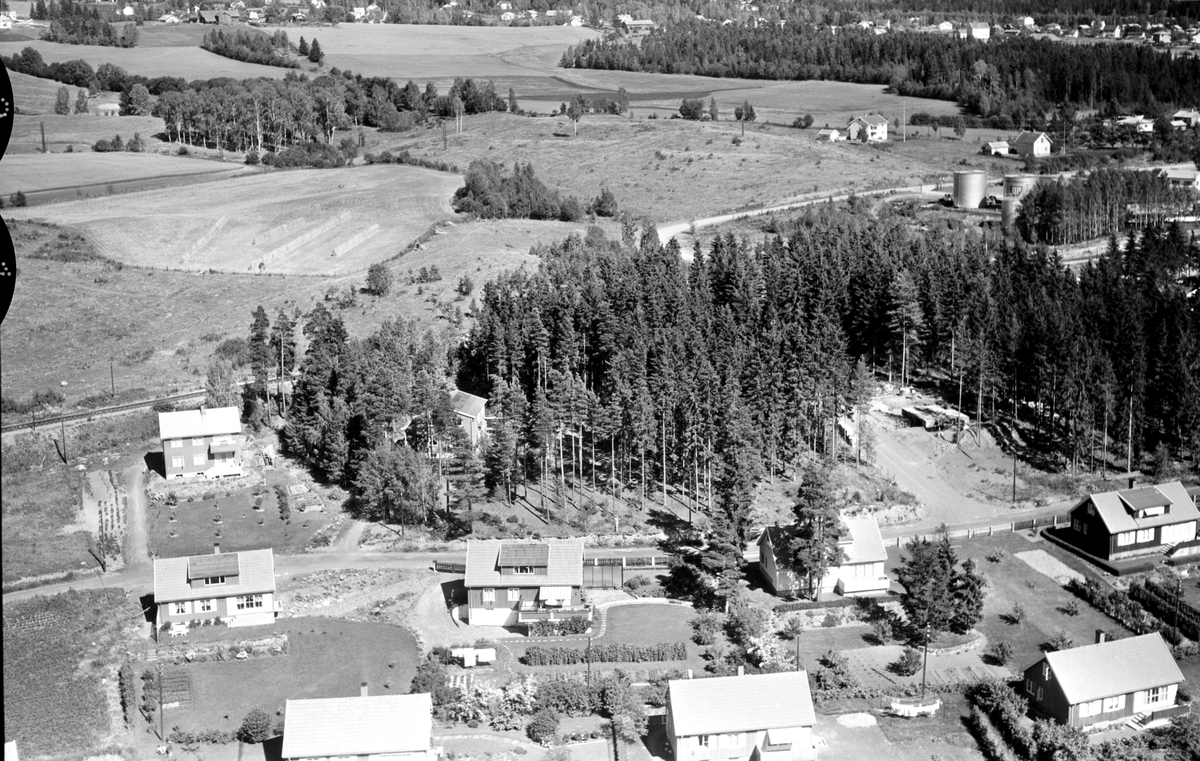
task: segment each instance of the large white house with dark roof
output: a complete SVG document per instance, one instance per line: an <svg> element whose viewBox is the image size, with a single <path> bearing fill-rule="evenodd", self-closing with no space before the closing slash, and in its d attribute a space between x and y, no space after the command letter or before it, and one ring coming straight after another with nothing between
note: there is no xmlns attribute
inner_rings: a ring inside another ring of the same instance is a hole
<svg viewBox="0 0 1200 761"><path fill-rule="evenodd" d="M467 620L470 625L511 626L545 620L555 620L589 613L582 603L583 542L579 540L552 540L537 542L488 540L468 542L464 584L467 591Z"/></svg>
<svg viewBox="0 0 1200 761"><path fill-rule="evenodd" d="M159 559L154 560L154 593L158 625L171 624L172 628L185 627L192 622L219 620L231 627L272 624L275 616L275 582L273 550L265 549L220 554L218 545L213 554Z"/></svg>
<svg viewBox="0 0 1200 761"><path fill-rule="evenodd" d="M879 142L886 141L888 137L888 122L886 118L878 114L869 114L864 116L857 116L850 120L845 131L848 139L852 141L867 142Z"/></svg>
<svg viewBox="0 0 1200 761"><path fill-rule="evenodd" d="M839 542L842 558L840 563L829 568L821 581L820 588L821 593L835 592L842 595L880 594L888 590L891 582L884 569L887 555L877 521L869 518L842 519L844 531ZM789 547L792 537L792 528L775 526L765 529L758 540L760 573L776 594L795 594L806 589L806 580L798 577L789 565Z"/></svg>
<svg viewBox="0 0 1200 761"><path fill-rule="evenodd" d="M487 436L486 409L486 399L455 389L451 395L451 403L460 428L466 433L472 447L478 447Z"/></svg>
<svg viewBox="0 0 1200 761"><path fill-rule="evenodd" d="M360 697L290 700L286 702L281 757L287 761L337 761L348 759L359 761L433 761L439 755L431 747L432 705L430 693L369 696L364 688Z"/></svg>
<svg viewBox="0 0 1200 761"><path fill-rule="evenodd" d="M163 448L165 478L172 479L201 475L211 478L242 475L242 470L238 454L242 444L242 429L238 407L202 408L159 413L160 440Z"/></svg>
<svg viewBox="0 0 1200 761"><path fill-rule="evenodd" d="M1070 511L1070 526L1061 531L1060 536L1085 552L1105 560L1116 560L1159 553L1172 554L1180 544L1184 544L1180 551L1192 549L1197 537L1197 525L1200 515L1194 499L1180 481L1089 495L1078 502Z"/></svg>
<svg viewBox="0 0 1200 761"><path fill-rule="evenodd" d="M1048 653L1024 671L1023 689L1032 713L1075 727L1084 727L1132 720L1141 723L1188 710L1175 707L1178 687L1184 677L1160 633L1154 633L1087 646Z"/></svg>
<svg viewBox="0 0 1200 761"><path fill-rule="evenodd" d="M807 673L802 670L769 674L674 680L668 681L667 700L667 733L674 761L806 761L817 758L812 735L815 717Z"/></svg>

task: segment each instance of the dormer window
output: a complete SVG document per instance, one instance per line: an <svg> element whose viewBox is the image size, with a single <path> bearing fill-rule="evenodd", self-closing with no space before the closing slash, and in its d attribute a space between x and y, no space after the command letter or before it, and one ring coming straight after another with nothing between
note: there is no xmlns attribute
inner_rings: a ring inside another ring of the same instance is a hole
<svg viewBox="0 0 1200 761"><path fill-rule="evenodd" d="M226 577L222 575L223 576L213 576L204 578L204 586L224 585L226 582Z"/></svg>
<svg viewBox="0 0 1200 761"><path fill-rule="evenodd" d="M1138 516L1140 518L1145 518L1162 515L1166 514L1167 510L1165 506L1156 506L1141 510Z"/></svg>
<svg viewBox="0 0 1200 761"><path fill-rule="evenodd" d="M513 569L513 575L532 575L534 572L534 568L531 566L515 566Z"/></svg>
<svg viewBox="0 0 1200 761"><path fill-rule="evenodd" d="M1048 682L1051 677L1051 672L1048 663L1043 662L1043 681Z"/></svg>

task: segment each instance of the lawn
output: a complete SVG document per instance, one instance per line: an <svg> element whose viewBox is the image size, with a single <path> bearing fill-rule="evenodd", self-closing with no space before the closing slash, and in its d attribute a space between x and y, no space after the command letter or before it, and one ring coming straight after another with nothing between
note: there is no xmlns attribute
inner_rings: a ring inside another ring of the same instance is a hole
<svg viewBox="0 0 1200 761"><path fill-rule="evenodd" d="M188 708L166 709L167 728L176 725L188 730L213 729L228 731L236 729L247 712L258 705L273 714L289 699L358 696L361 682L367 682L370 694L407 694L420 657L413 635L398 627L321 618L279 619L273 627L249 627L227 630L232 641L266 636L273 632L287 632L290 648L287 655L239 661L197 663L176 667L191 676L192 703Z"/></svg>
<svg viewBox="0 0 1200 761"><path fill-rule="evenodd" d="M31 194L40 191L98 184L116 183L129 180L207 174L243 170L225 163L143 153L80 153L21 154L6 156L4 173L0 177L0 195L6 196L18 190ZM111 139L113 120L108 120L105 134ZM34 197L29 200L36 203L38 198Z"/></svg>
<svg viewBox="0 0 1200 761"><path fill-rule="evenodd" d="M459 176L415 167L382 165L349 169L268 172L170 190L145 191L12 211L10 218L39 219L75 226L94 242L100 254L127 264L204 271L337 275L364 272L370 264L398 254L433 223L451 216L450 197L463 183ZM223 165L187 162L181 165L205 168ZM305 214L295 214L301 204Z"/></svg>
<svg viewBox="0 0 1200 761"><path fill-rule="evenodd" d="M274 485L291 481L286 470L267 471L267 485L242 489L228 495L193 501L182 501L173 509L159 502L148 505L149 539L151 551L163 557L187 556L211 553L214 542L220 542L223 551L229 552L253 549L273 548L278 552L301 549L336 516L339 506L326 506L326 512L291 513L290 522L285 523L280 513ZM261 496L261 510L257 511L252 508ZM159 489L170 489L169 485L159 485ZM219 516L221 524L213 522Z"/></svg>
<svg viewBox="0 0 1200 761"><path fill-rule="evenodd" d="M37 77L18 72L11 71L7 72L13 89L14 104L21 114L53 115L58 89L64 85L56 81ZM93 109L101 102L116 102L116 94L107 94L100 98L89 100L89 106ZM79 88L68 87L70 109L74 110L75 101ZM10 140L9 153L13 150L15 140ZM18 124L22 123L18 116Z"/></svg>
<svg viewBox="0 0 1200 761"><path fill-rule="evenodd" d="M87 755L98 750L107 737L111 724L102 679L112 677L111 669L125 649L126 627L140 617L137 601L118 589L66 593L51 598L37 597L20 603L6 604L3 642L4 726L5 739L16 741L25 757Z"/></svg>

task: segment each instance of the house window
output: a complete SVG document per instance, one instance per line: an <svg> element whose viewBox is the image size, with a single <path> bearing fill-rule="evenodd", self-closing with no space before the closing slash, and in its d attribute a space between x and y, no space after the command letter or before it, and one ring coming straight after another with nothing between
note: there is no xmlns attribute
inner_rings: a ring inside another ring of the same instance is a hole
<svg viewBox="0 0 1200 761"><path fill-rule="evenodd" d="M198 602L200 612L212 612L214 608L214 600L206 599Z"/></svg>
<svg viewBox="0 0 1200 761"><path fill-rule="evenodd" d="M1140 517L1150 517L1162 515L1165 513L1165 506L1157 506L1143 510Z"/></svg>
<svg viewBox="0 0 1200 761"><path fill-rule="evenodd" d="M1040 703L1043 699L1043 688L1039 687L1037 690L1036 699Z"/></svg>
<svg viewBox="0 0 1200 761"><path fill-rule="evenodd" d="M1131 544L1134 540L1135 532L1125 532L1117 534L1117 546L1125 546Z"/></svg>
<svg viewBox="0 0 1200 761"><path fill-rule="evenodd" d="M1050 668L1048 663L1043 662L1043 667L1042 671L1043 677L1043 681L1047 682L1051 680L1051 673Z"/></svg>
<svg viewBox="0 0 1200 761"><path fill-rule="evenodd" d="M1142 543L1154 541L1154 529L1152 528L1146 529L1138 530L1136 534L1136 543Z"/></svg>
<svg viewBox="0 0 1200 761"><path fill-rule="evenodd" d="M512 572L516 575L532 575L534 571L533 567L529 566L515 566Z"/></svg>
<svg viewBox="0 0 1200 761"><path fill-rule="evenodd" d="M1088 702L1079 703L1079 717L1088 717L1096 715L1100 713L1102 700L1096 700Z"/></svg>
<svg viewBox="0 0 1200 761"><path fill-rule="evenodd" d="M207 454L199 453L201 454L193 454L193 464L196 466L200 466L205 464L207 460Z"/></svg>
<svg viewBox="0 0 1200 761"><path fill-rule="evenodd" d="M206 577L204 580L204 585L207 586L218 585L222 585L226 583L226 576L215 576L213 577Z"/></svg>
<svg viewBox="0 0 1200 761"><path fill-rule="evenodd" d="M236 597L236 610L243 610L259 608L263 608L263 594L254 595L240 596Z"/></svg>
<svg viewBox="0 0 1200 761"><path fill-rule="evenodd" d="M187 602L177 602L172 604L172 615L184 615L188 613Z"/></svg>
<svg viewBox="0 0 1200 761"><path fill-rule="evenodd" d="M521 598L519 589L511 588L507 590L507 600L510 602L519 602Z"/></svg>
<svg viewBox="0 0 1200 761"><path fill-rule="evenodd" d="M1027 693L1031 695L1035 693L1035 684L1032 679L1025 679L1025 685Z"/></svg>
<svg viewBox="0 0 1200 761"><path fill-rule="evenodd" d="M192 446L204 446L204 440L201 436L201 438L192 438Z"/></svg>
<svg viewBox="0 0 1200 761"><path fill-rule="evenodd" d="M1106 713L1123 709L1125 705L1125 696L1124 694L1103 699L1103 706L1102 710Z"/></svg>
<svg viewBox="0 0 1200 761"><path fill-rule="evenodd" d="M482 601L485 603L495 603L495 588L486 588L482 590Z"/></svg>
<svg viewBox="0 0 1200 761"><path fill-rule="evenodd" d="M170 441L170 448L180 448L184 445L182 439L175 439Z"/></svg>
<svg viewBox="0 0 1200 761"><path fill-rule="evenodd" d="M177 457L172 457L172 468L176 469L180 469L184 467L184 457L180 456L175 456Z"/></svg>
<svg viewBox="0 0 1200 761"><path fill-rule="evenodd" d="M1167 698L1168 691L1166 687L1156 687L1146 691L1146 702L1151 703L1155 703L1163 701Z"/></svg>
<svg viewBox="0 0 1200 761"><path fill-rule="evenodd" d="M1094 504L1090 503L1089 502L1087 510L1089 516L1094 516L1095 514L1095 509Z"/></svg>
<svg viewBox="0 0 1200 761"><path fill-rule="evenodd" d="M697 736L697 742L700 747L709 747L709 736L707 735Z"/></svg>

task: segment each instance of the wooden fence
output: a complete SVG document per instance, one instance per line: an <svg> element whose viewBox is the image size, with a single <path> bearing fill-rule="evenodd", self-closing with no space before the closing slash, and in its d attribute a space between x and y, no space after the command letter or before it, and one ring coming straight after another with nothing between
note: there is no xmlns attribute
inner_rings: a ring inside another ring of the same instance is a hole
<svg viewBox="0 0 1200 761"><path fill-rule="evenodd" d="M1068 513L1053 516L1029 519L975 528L952 530L947 532L949 539L967 539L986 536L991 536L1043 527L1051 527L1065 525L1071 521ZM936 533L903 535L885 540L885 544L898 547L902 546L911 539L934 541L939 537Z"/></svg>

